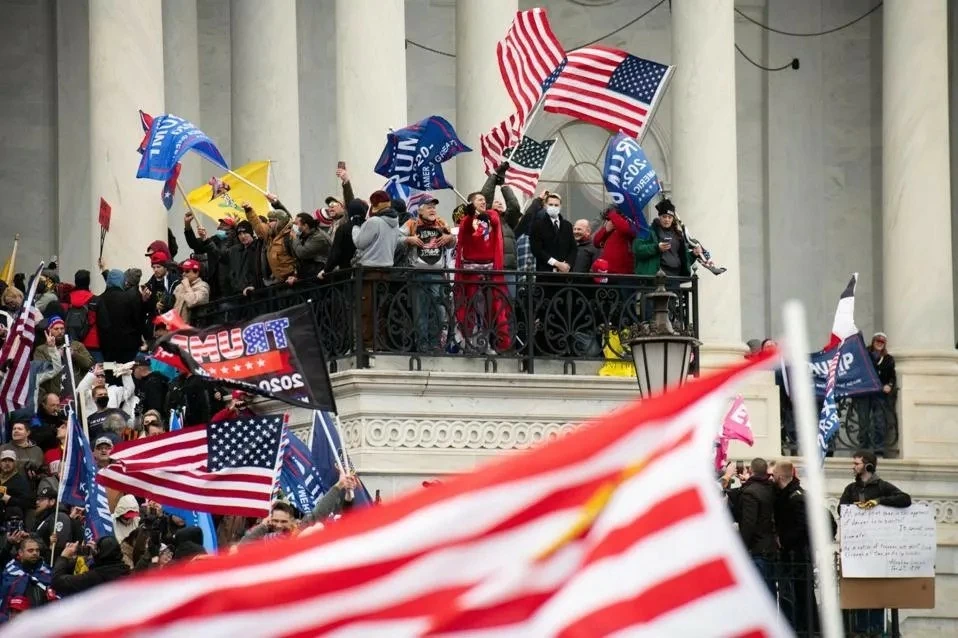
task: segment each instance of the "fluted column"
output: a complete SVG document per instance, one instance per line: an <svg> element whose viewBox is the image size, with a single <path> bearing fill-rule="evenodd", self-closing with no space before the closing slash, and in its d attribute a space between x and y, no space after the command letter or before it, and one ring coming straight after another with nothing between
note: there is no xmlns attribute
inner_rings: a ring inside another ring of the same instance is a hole
<svg viewBox="0 0 958 638"><path fill-rule="evenodd" d="M883 98L882 121L883 143L883 233L884 329L897 353L920 355L921 351L952 351L955 344L953 307L948 92L947 0L888 0L883 7Z"/></svg>
<svg viewBox="0 0 958 638"><path fill-rule="evenodd" d="M238 166L254 160L272 160L276 163L271 168L273 189L290 211L297 212L301 209L300 138L296 0L232 0L230 7L231 23L231 91L232 97L231 166ZM352 35L357 36L370 32L360 29Z"/></svg>
<svg viewBox="0 0 958 638"><path fill-rule="evenodd" d="M703 270L699 281L699 330L703 346L703 365L709 367L740 356L743 350L741 328L741 300L738 217L734 25L733 0L711 0L704 2L677 0L672 3L672 61L676 68L670 89L673 108L673 200L682 219L686 221L696 237L713 251L715 259L729 270L718 278Z"/></svg>
<svg viewBox="0 0 958 638"><path fill-rule="evenodd" d="M479 189L484 180L483 162L479 149L479 137L515 110L502 81L498 65L495 63L497 42L506 34L518 9L518 0L456 0L456 129L459 136L474 152L460 154L456 159L456 176L461 185L459 190L465 192Z"/></svg>
<svg viewBox="0 0 958 638"><path fill-rule="evenodd" d="M120 268L138 267L148 272L149 265L144 255L147 244L158 239L166 240L166 213L161 201L162 182L135 178L139 157L135 151L136 145L143 135L137 109L156 114L164 113L164 90L162 12L160 0L144 0L132 3L125 0L96 0L89 3L90 97L90 143L89 163L91 176L88 208L77 221L76 229L85 235L90 246L90 270L95 269L100 237L97 215L100 196L104 197L113 207L111 224L104 251L104 259L109 267Z"/></svg>
<svg viewBox="0 0 958 638"><path fill-rule="evenodd" d="M382 187L386 179L373 173L373 169L384 146L387 130L404 127L407 123L404 0L336 0L337 77L337 106L339 159L346 162L356 196L366 198L373 191Z"/></svg>

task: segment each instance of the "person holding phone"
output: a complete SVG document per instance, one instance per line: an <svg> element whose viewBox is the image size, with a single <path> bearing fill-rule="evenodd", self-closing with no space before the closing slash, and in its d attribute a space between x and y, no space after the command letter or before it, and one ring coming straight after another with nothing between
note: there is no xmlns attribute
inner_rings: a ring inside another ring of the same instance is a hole
<svg viewBox="0 0 958 638"><path fill-rule="evenodd" d="M633 251L635 258L635 275L654 276L660 269L669 277L686 277L691 275L691 265L702 250L700 246L690 248L686 243L675 217L675 207L669 199L665 198L655 205L659 216L652 222L650 231L638 235L633 243Z"/></svg>

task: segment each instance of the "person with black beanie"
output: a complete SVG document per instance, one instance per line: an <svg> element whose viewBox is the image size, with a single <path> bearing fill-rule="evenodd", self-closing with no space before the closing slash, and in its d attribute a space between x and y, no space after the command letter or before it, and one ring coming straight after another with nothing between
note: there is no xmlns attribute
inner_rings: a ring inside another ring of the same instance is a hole
<svg viewBox="0 0 958 638"><path fill-rule="evenodd" d="M362 199L354 198L347 203L346 212L347 219L337 226L333 239L326 268L316 276L323 280L328 273L338 270L344 270L351 267L356 248L352 238L352 226L361 226L368 212L368 206Z"/></svg>

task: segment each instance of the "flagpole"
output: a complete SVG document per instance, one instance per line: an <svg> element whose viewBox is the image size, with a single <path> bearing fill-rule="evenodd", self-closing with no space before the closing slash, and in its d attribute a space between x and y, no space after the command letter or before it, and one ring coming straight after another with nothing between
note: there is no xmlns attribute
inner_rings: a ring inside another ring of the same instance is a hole
<svg viewBox="0 0 958 638"><path fill-rule="evenodd" d="M350 474L350 469L348 463L348 458L346 455L346 445L340 434L340 438L342 445L343 455L343 459L341 460L328 428L320 413L319 415L319 419L321 423L328 443L335 457L341 464L341 468L344 474ZM347 500L351 500L352 494L352 489L346 491ZM314 425L316 420L317 412L314 412Z"/></svg>
<svg viewBox="0 0 958 638"><path fill-rule="evenodd" d="M56 518L60 503L62 499L62 492L64 488L63 475L65 465L72 454L73 434L73 426L74 410L71 408L67 414L67 425L69 430L65 442L62 456L58 472L58 482L57 497L54 509L54 535L56 532ZM50 562L51 570L55 559L55 553L56 543L51 543L51 555Z"/></svg>
<svg viewBox="0 0 958 638"><path fill-rule="evenodd" d="M267 191L261 188L244 177L230 169L226 168L226 172L260 193L267 196ZM207 159L211 163L216 166L222 169L222 166L218 164Z"/></svg>
<svg viewBox="0 0 958 638"><path fill-rule="evenodd" d="M821 619L824 638L840 638L844 635L832 554L832 543L829 539L829 525L826 518L825 483L824 470L820 461L817 441L818 429L815 418L815 408L808 361L809 351L804 307L799 301L791 300L786 303L783 314L785 330L787 359L792 367L793 376L791 380L792 396L803 466L805 471L804 482L806 490L808 520L821 594Z"/></svg>
<svg viewBox="0 0 958 638"><path fill-rule="evenodd" d="M458 191L454 185L451 185L450 187L463 203L468 203L468 200Z"/></svg>
<svg viewBox="0 0 958 638"><path fill-rule="evenodd" d="M192 220L196 222L198 226L200 221L196 218L196 214L189 201L186 193L179 181L177 180L176 186L177 190L180 194L189 212L193 215Z"/></svg>

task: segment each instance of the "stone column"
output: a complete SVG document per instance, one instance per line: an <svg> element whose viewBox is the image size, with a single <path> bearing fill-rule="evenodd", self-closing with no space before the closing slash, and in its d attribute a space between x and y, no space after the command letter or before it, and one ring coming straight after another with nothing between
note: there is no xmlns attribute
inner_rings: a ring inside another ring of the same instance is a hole
<svg viewBox="0 0 958 638"><path fill-rule="evenodd" d="M346 162L356 196L366 198L385 183L385 178L374 174L373 169L383 149L388 129L399 129L407 124L404 0L336 0L337 83L337 103L339 159Z"/></svg>
<svg viewBox="0 0 958 638"><path fill-rule="evenodd" d="M733 0L714 0L702 3L691 0L678 0L672 3L672 61L676 68L671 85L673 144L673 200L679 214L688 224L694 235L713 251L714 258L729 270L718 278L700 268L699 293L699 331L703 346L703 366L710 367L740 357L744 347L742 342L737 180L734 25Z"/></svg>
<svg viewBox="0 0 958 638"><path fill-rule="evenodd" d="M162 5L163 19L163 52L166 110L189 120L201 128L199 80L199 57L196 0L164 0ZM182 161L182 169L179 181L186 193L201 184L203 173L218 170L196 155L187 154ZM169 213L168 223L179 245L177 259L181 261L189 255L190 250L184 237L182 215L186 208L180 194L176 192L173 206ZM213 222L200 215L200 223Z"/></svg>
<svg viewBox="0 0 958 638"><path fill-rule="evenodd" d="M293 214L301 210L300 144L296 4L295 0L231 0L231 77L232 113L230 165L236 167L251 161L269 159L275 162L271 169L272 188ZM354 43L364 43L360 35L371 32L359 29L353 32Z"/></svg>
<svg viewBox="0 0 958 638"><path fill-rule="evenodd" d="M100 237L97 214L101 195L112 205L112 220L104 251L104 259L108 267L122 269L138 267L149 273L149 264L143 254L150 241L167 239L166 213L161 201L162 182L135 178L139 155L134 151L143 134L137 108L156 115L164 112L164 88L162 14L160 0L148 0L132 3L121 0L97 0L89 3L90 99L90 131L89 162L91 177L87 211L76 216L76 230L85 235L90 246L90 269L95 271Z"/></svg>
<svg viewBox="0 0 958 638"><path fill-rule="evenodd" d="M950 174L948 105L947 0L928 0L916 3L903 0L888 0L883 9L883 181L884 331L888 333L891 346L901 353L936 350L953 350L955 343L952 274Z"/></svg>
<svg viewBox="0 0 958 638"><path fill-rule="evenodd" d="M480 189L485 177L478 138L515 110L502 81L495 54L498 41L506 34L518 9L518 0L456 0L456 129L459 136L474 152L460 154L456 159L457 188L464 193Z"/></svg>

